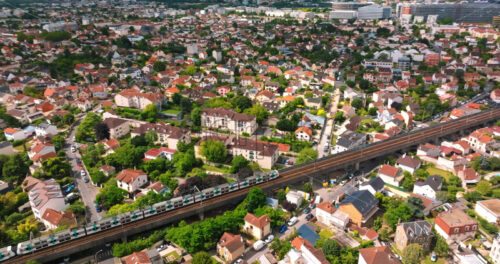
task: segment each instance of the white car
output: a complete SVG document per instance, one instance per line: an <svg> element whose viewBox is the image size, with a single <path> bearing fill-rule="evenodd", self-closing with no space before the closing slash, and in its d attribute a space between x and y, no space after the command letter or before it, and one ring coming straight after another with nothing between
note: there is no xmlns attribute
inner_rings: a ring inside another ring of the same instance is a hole
<svg viewBox="0 0 500 264"><path fill-rule="evenodd" d="M235 263L236 264L238 264L243 263L243 259L240 258L236 260Z"/></svg>
<svg viewBox="0 0 500 264"><path fill-rule="evenodd" d="M81 176L85 176L86 174L85 170L81 170Z"/></svg>
<svg viewBox="0 0 500 264"><path fill-rule="evenodd" d="M71 152L74 152L72 153L76 152L76 149L73 145L71 148Z"/></svg>
<svg viewBox="0 0 500 264"><path fill-rule="evenodd" d="M273 241L274 237L272 234L270 235L266 238L264 242L267 244L271 243Z"/></svg>

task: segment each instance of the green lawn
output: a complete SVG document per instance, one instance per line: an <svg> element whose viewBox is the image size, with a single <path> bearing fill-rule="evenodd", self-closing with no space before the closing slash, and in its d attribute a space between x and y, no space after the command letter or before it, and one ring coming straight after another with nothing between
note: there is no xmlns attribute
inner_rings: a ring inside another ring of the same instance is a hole
<svg viewBox="0 0 500 264"><path fill-rule="evenodd" d="M172 109L169 109L161 111L161 113L170 114L176 115L180 113L181 112L180 110Z"/></svg>
<svg viewBox="0 0 500 264"><path fill-rule="evenodd" d="M175 250L165 255L165 257L167 260L168 261L172 261L176 260L180 258L180 256L177 252L177 250L176 252Z"/></svg>
<svg viewBox="0 0 500 264"><path fill-rule="evenodd" d="M438 258L436 262L432 262L430 259L430 256L428 256L421 262L424 264L445 264L446 262L447 261L443 258Z"/></svg>
<svg viewBox="0 0 500 264"><path fill-rule="evenodd" d="M225 167L220 168L206 164L205 163L202 167L202 169L209 171L219 172L221 173L225 173L229 174L230 173L229 168Z"/></svg>
<svg viewBox="0 0 500 264"><path fill-rule="evenodd" d="M433 167L429 167L426 169L428 173L429 172L430 175L438 175L446 179L447 180L452 176L454 176L454 174L450 172L440 169Z"/></svg>
<svg viewBox="0 0 500 264"><path fill-rule="evenodd" d="M319 236L323 239L331 238L334 234L334 233L327 228L323 228L319 233Z"/></svg>

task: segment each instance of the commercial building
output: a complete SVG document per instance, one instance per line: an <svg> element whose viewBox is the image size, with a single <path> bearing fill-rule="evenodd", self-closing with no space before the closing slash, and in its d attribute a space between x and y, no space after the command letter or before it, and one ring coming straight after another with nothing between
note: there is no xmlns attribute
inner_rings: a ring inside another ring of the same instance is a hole
<svg viewBox="0 0 500 264"><path fill-rule="evenodd" d="M392 10L390 7L385 7L378 5L370 5L368 6L360 7L358 10L358 19L366 20L381 19L387 19L391 18L391 14Z"/></svg>
<svg viewBox="0 0 500 264"><path fill-rule="evenodd" d="M484 23L491 23L494 17L500 15L500 4L490 3L440 3L438 4L399 4L396 10L397 16L400 17L406 14L410 14L416 17L421 16L427 20L429 16L437 15L438 19L451 18L455 22Z"/></svg>
<svg viewBox="0 0 500 264"><path fill-rule="evenodd" d="M351 2L333 2L332 5L332 10L334 11L341 10L345 10L356 11L360 8L366 6L372 5L372 3Z"/></svg>

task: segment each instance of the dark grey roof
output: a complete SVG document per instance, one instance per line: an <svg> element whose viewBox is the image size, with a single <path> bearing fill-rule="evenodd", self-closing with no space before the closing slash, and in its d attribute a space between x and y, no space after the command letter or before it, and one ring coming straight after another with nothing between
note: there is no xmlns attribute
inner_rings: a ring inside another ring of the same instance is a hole
<svg viewBox="0 0 500 264"><path fill-rule="evenodd" d="M440 176L436 175L433 175L429 177L424 181L422 182L416 182L415 185L422 186L429 185L434 191L438 191L441 189L442 183L442 179Z"/></svg>
<svg viewBox="0 0 500 264"><path fill-rule="evenodd" d="M352 204L362 215L366 215L369 212L375 207L376 207L378 203L378 199L375 198L369 191L365 190L361 190L353 193L341 202L341 205L348 204Z"/></svg>
<svg viewBox="0 0 500 264"><path fill-rule="evenodd" d="M345 137L341 137L337 140L336 145L338 145L346 148L350 148L353 143L353 142L348 139L344 138Z"/></svg>
<svg viewBox="0 0 500 264"><path fill-rule="evenodd" d="M372 187L377 193L380 189L381 191L384 187L384 181L379 177L374 177L376 178L372 178L370 181L362 183L362 186L366 186L368 185L372 186Z"/></svg>
<svg viewBox="0 0 500 264"><path fill-rule="evenodd" d="M416 237L424 235L425 236L432 236L434 235L432 231L431 226L426 220L420 220L418 221L402 223L401 224L405 233L407 234L409 238Z"/></svg>

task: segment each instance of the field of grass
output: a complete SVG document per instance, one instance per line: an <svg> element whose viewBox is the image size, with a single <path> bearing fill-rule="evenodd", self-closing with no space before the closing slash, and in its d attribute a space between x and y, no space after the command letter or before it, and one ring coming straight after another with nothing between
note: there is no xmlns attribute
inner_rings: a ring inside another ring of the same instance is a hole
<svg viewBox="0 0 500 264"><path fill-rule="evenodd" d="M438 258L436 262L432 262L430 259L430 256L427 256L422 262L422 264L445 264L446 262L447 261L443 258Z"/></svg>
<svg viewBox="0 0 500 264"><path fill-rule="evenodd" d="M205 164L201 168L207 171L211 171L223 173L229 174L229 168L225 167L219 168L211 165Z"/></svg>
<svg viewBox="0 0 500 264"><path fill-rule="evenodd" d="M438 175L446 179L447 180L452 176L454 176L454 174L450 172L440 169L433 167L429 167L426 169L428 173L429 172L430 175Z"/></svg>

